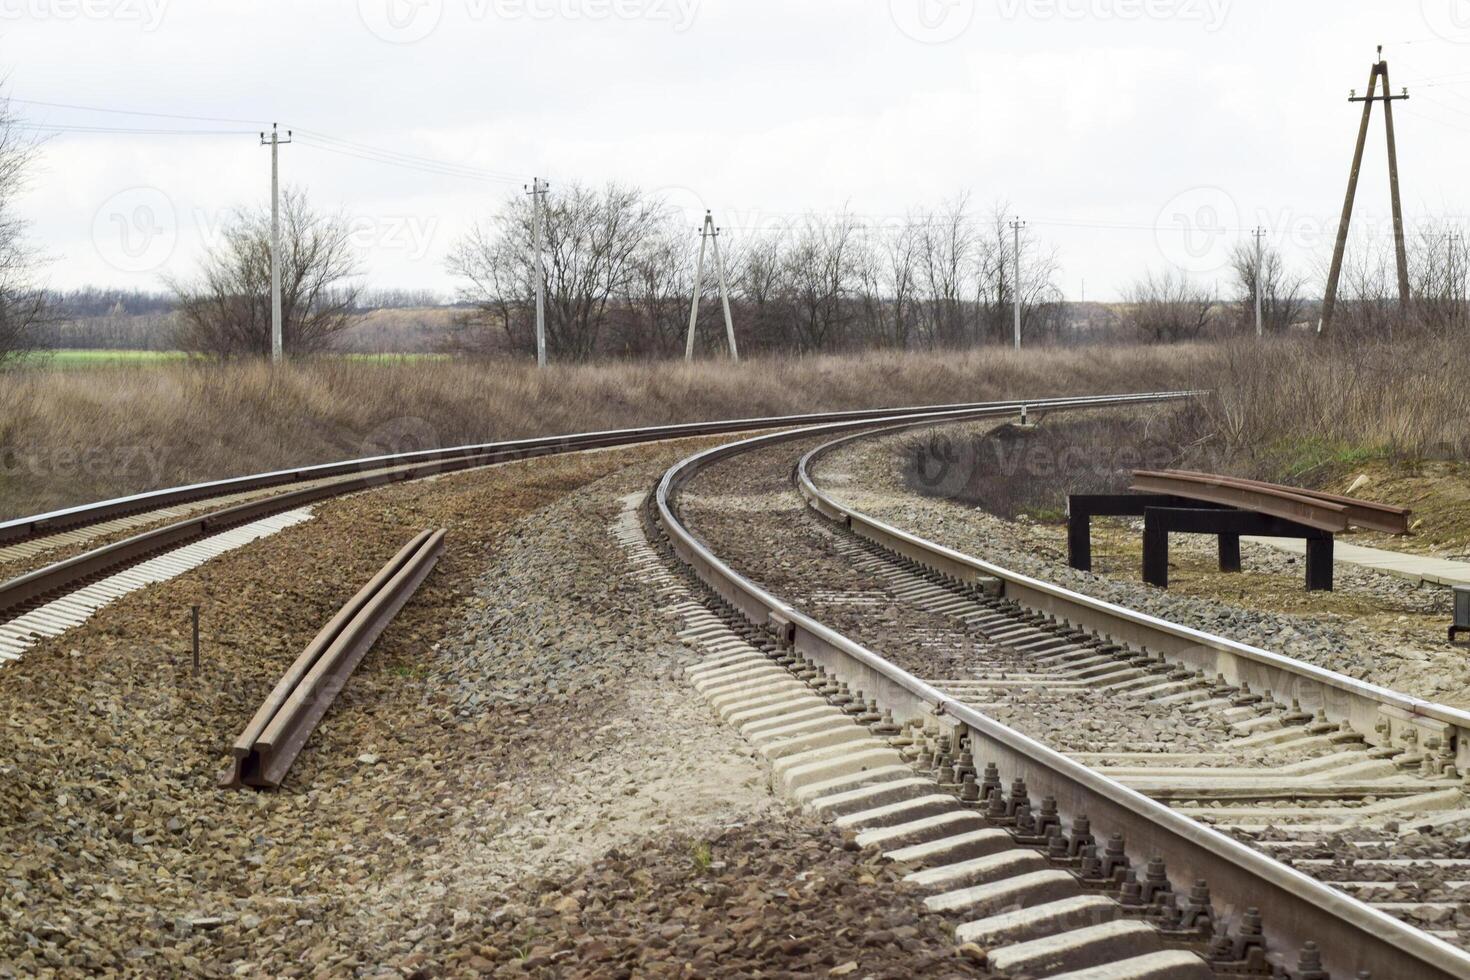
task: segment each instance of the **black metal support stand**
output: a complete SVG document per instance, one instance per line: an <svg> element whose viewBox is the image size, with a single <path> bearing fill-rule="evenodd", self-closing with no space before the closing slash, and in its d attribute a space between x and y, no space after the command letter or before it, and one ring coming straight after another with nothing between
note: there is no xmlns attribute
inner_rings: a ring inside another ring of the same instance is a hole
<svg viewBox="0 0 1470 980"><path fill-rule="evenodd" d="M1241 572L1240 536L1249 535L1303 538L1306 542L1306 586L1309 591L1333 589L1333 534L1291 521L1230 507L1199 502L1170 495L1133 493L1129 494L1088 494L1068 495L1068 565L1079 570L1091 571L1090 519L1096 516L1131 516L1144 518L1142 571L1144 581L1165 588L1168 583L1168 536L1172 533L1216 534L1221 572Z"/></svg>
<svg viewBox="0 0 1470 980"><path fill-rule="evenodd" d="M1144 581L1162 588L1168 585L1168 534L1173 533L1215 534L1220 537L1221 570L1239 571L1239 539L1241 535L1303 538L1306 543L1306 587L1308 591L1330 591L1333 587L1333 537L1331 533L1283 519L1241 510L1161 507L1147 507L1145 511L1143 570Z"/></svg>

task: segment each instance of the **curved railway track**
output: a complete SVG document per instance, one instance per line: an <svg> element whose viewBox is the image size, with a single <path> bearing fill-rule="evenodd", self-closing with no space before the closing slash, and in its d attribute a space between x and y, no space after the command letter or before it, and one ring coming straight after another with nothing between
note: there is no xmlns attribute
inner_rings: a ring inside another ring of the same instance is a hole
<svg viewBox="0 0 1470 980"><path fill-rule="evenodd" d="M909 878L996 972L1015 977L1377 977L1470 977L1464 932L1452 928L1470 891L1470 856L1406 851L1400 825L1426 829L1469 816L1460 774L1470 768L1470 715L1081 595L935 544L856 510L820 480L821 459L849 441L918 427L1043 411L1154 404L1194 394L1167 392L733 420L513 441L358 460L165 490L0 524L0 566L134 532L0 583L0 666L40 633L63 631L118 595L302 519L317 501L389 484L545 455L765 429L780 430L697 453L668 470L650 500L647 529L658 528L690 577L670 574L633 512L616 527L638 570L685 618L684 638L710 653L689 675L696 689L770 760L773 780L794 798L914 868ZM706 486L724 467L750 476L727 527L706 522L728 490ZM1193 740L1184 752L1163 749L1145 733L1182 720ZM1096 723L1080 742L1071 729L1089 712ZM1449 910L1448 922L1425 919L1423 911ZM781 581L780 597L757 581Z"/></svg>
<svg viewBox="0 0 1470 980"><path fill-rule="evenodd" d="M96 610L128 592L179 573L231 548L310 517L309 507L322 500L405 481L539 457L667 440L809 424L859 424L872 419L961 411L1010 412L1026 405L1047 411L1082 405L1122 404L1188 396L1187 392L1175 392L842 412L666 425L527 439L365 458L155 491L0 523L0 563L30 559L54 549L80 547L101 537L143 528L138 533L80 552L0 582L0 666L17 659L41 636L57 635L85 621Z"/></svg>
<svg viewBox="0 0 1470 980"><path fill-rule="evenodd" d="M709 613L685 606L690 638L716 637L693 682L771 760L774 778L804 805L832 815L893 858L918 865L909 879L1006 973L1031 976L1180 976L1248 976L1420 978L1470 976L1463 934L1434 920L1435 909L1459 916L1470 871L1460 842L1446 841L1442 857L1405 845L1399 827L1425 828L1469 817L1461 774L1470 758L1470 716L1272 653L1108 604L937 545L855 510L813 475L824 455L853 440L962 417L894 420L852 435L831 424L749 438L694 455L667 471L653 498L656 520L671 548L712 595ZM1187 752L1167 752L1145 736L1171 723L1192 734Z"/></svg>

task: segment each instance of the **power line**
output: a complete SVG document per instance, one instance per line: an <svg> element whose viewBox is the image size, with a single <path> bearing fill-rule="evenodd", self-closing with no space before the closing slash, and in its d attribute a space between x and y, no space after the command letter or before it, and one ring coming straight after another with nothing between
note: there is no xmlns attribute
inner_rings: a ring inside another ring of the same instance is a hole
<svg viewBox="0 0 1470 980"><path fill-rule="evenodd" d="M361 153L322 142L307 136L298 136L297 139L303 146L363 161L377 163L417 172L494 183L518 183L514 179L459 169L455 169L449 166L431 166L380 156Z"/></svg>
<svg viewBox="0 0 1470 980"><path fill-rule="evenodd" d="M22 104L81 111L193 121L263 125L263 120L210 116L204 116L125 109L21 98L11 96L0 100Z"/></svg>
<svg viewBox="0 0 1470 980"><path fill-rule="evenodd" d="M249 135L255 131L248 130L136 128L122 127L83 126L61 124L37 123L19 121L9 124L14 129L59 134L129 135L204 136L233 135Z"/></svg>
<svg viewBox="0 0 1470 980"><path fill-rule="evenodd" d="M322 132L298 128L298 132L311 139L342 148L342 152L356 152L386 161L390 160L459 172L479 178L522 182L528 175L460 164L429 157L390 150L332 136Z"/></svg>

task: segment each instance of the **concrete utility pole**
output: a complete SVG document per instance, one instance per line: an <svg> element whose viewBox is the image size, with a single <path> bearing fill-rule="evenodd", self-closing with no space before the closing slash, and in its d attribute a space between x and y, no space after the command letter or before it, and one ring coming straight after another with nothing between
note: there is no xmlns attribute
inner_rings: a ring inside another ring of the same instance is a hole
<svg viewBox="0 0 1470 980"><path fill-rule="evenodd" d="M1263 227L1258 226L1252 233L1256 243L1255 255L1254 284L1254 308L1256 333L1258 340L1264 336L1262 301L1264 271L1263 262L1263 241L1266 233Z"/></svg>
<svg viewBox="0 0 1470 980"><path fill-rule="evenodd" d="M1384 103L1390 191L1394 228L1400 307L1406 308L1410 299L1408 272L1400 198L1395 136L1392 115L1392 102L1409 99L1407 88L1399 95L1391 95L1388 64L1381 58L1381 44L1378 48L1378 61L1372 66L1366 95L1360 98L1353 89L1348 102L1363 102L1363 109L1346 194L1318 327L1319 336L1330 331L1335 310L1338 287L1360 169L1364 152L1372 106L1376 100ZM1383 81L1383 95L1374 95L1380 75Z"/></svg>
<svg viewBox="0 0 1470 980"><path fill-rule="evenodd" d="M1021 300L1022 292L1020 268L1020 247L1019 234L1021 229L1025 226L1025 222L1016 217L1010 223L1013 235L1014 273L1013 293L1014 321L1014 347L1018 352L1022 347L1021 329Z"/></svg>
<svg viewBox="0 0 1470 980"><path fill-rule="evenodd" d="M538 368L544 368L547 364L544 299L545 269L542 256L542 202L549 189L549 184L539 178L533 178L533 185L525 190L532 196L533 259L535 298L535 332Z"/></svg>
<svg viewBox="0 0 1470 980"><path fill-rule="evenodd" d="M686 338L686 363L693 360L696 326L701 295L704 263L707 244L712 244L722 304L729 351L732 359L738 361L738 353L728 297L728 290L722 258L718 243L720 229L714 226L711 212L707 210L700 232L701 241L694 283L690 318Z"/></svg>
<svg viewBox="0 0 1470 980"><path fill-rule="evenodd" d="M729 351L732 361L738 361L738 353L728 295L728 289L723 261L718 242L720 231L719 227L712 227L710 235L717 272ZM706 220L712 225L712 218L707 211Z"/></svg>
<svg viewBox="0 0 1470 980"><path fill-rule="evenodd" d="M269 145L271 149L271 178L272 218L270 252L271 272L271 360L277 363L283 359L283 323L281 289L280 256L279 174L278 151L280 144L292 142L290 129L285 140L279 140L277 126L274 122L268 141L264 132L260 134L261 145Z"/></svg>

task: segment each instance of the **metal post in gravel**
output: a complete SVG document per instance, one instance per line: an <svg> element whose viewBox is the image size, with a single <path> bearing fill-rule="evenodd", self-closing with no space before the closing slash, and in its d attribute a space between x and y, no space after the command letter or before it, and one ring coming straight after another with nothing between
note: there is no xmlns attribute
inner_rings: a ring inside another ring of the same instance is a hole
<svg viewBox="0 0 1470 980"><path fill-rule="evenodd" d="M192 605L191 609L192 629L192 655L193 673L197 676L200 669L200 609L199 605Z"/></svg>

